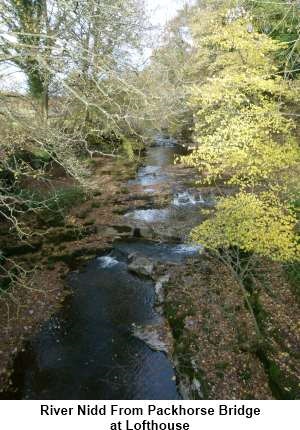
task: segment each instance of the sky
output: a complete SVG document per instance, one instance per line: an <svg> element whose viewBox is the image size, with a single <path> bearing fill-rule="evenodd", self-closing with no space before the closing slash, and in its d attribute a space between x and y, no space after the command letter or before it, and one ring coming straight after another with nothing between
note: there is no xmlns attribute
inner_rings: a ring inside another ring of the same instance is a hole
<svg viewBox="0 0 300 430"><path fill-rule="evenodd" d="M151 22L154 26L158 26L162 27L166 24L168 20L172 19L176 14L178 10L184 6L184 4L193 2L193 0L145 0L145 6ZM21 73L14 67L6 65L2 65L0 68L0 89L20 89L24 88L24 82L25 78L23 74ZM149 58L153 50L149 48L145 50L145 58Z"/></svg>
<svg viewBox="0 0 300 430"><path fill-rule="evenodd" d="M155 25L164 25L167 21L175 16L178 9L180 9L184 4L188 2L187 0L146 0L145 3L150 15L151 22Z"/></svg>
<svg viewBox="0 0 300 430"><path fill-rule="evenodd" d="M158 27L157 37L159 38L160 30L165 26L167 22L176 16L178 10L182 9L184 5L188 4L191 5L195 3L195 0L144 0L145 2L146 12L149 17L151 22L154 27ZM153 51L153 47L155 47L158 41L153 38L153 44L152 48L148 47L144 48L144 52L142 58L142 63L146 62L150 58Z"/></svg>

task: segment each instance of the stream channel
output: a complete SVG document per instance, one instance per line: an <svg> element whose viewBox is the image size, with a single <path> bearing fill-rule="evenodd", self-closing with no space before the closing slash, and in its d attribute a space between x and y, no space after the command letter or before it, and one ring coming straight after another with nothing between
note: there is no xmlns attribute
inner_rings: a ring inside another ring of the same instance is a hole
<svg viewBox="0 0 300 430"><path fill-rule="evenodd" d="M155 297L154 282L149 278L140 277L128 270L130 255L138 255L155 261L179 263L189 256L197 254L200 249L184 243L185 233L181 225L188 229L199 221L199 206L207 204L196 190L191 191L169 171L175 156L183 150L170 139L158 137L155 145L148 149L144 165L139 170L135 179L128 183L129 187L139 187L145 193L159 193L159 187L167 185L171 191L171 203L167 208L157 208L137 209L124 215L124 219L138 228L158 225L164 232L175 226L182 233L181 242L155 242L139 239L116 242L109 254L101 255L89 263L81 270L70 273L68 280L72 293L67 297L61 310L43 325L39 333L26 344L25 352L21 353L15 363L15 385L13 398L26 399L75 399L86 400L97 399L102 400L161 399L170 400L181 399L176 380L175 370L168 356L163 352L152 349L145 343L133 335L133 326L152 324L160 318L155 308Z"/></svg>

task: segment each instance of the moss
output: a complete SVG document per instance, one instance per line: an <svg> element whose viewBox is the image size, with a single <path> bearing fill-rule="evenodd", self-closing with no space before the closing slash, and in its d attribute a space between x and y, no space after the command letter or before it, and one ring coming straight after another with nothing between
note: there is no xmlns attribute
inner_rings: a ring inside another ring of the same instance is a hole
<svg viewBox="0 0 300 430"><path fill-rule="evenodd" d="M289 378L287 378L277 364L272 360L268 357L264 350L257 352L260 359L264 366L266 372L268 376L269 380L270 387L275 398L282 400L291 400L300 399L300 395L299 388L296 383Z"/></svg>
<svg viewBox="0 0 300 430"><path fill-rule="evenodd" d="M86 163L90 166L95 167L97 166L97 160L96 160L92 158L87 160L86 159Z"/></svg>
<svg viewBox="0 0 300 430"><path fill-rule="evenodd" d="M88 219L83 222L83 226L88 227L89 227L95 224L96 222L96 220L94 219Z"/></svg>
<svg viewBox="0 0 300 430"><path fill-rule="evenodd" d="M190 180L183 181L183 185L188 188L197 188L198 182L197 180L189 179Z"/></svg>
<svg viewBox="0 0 300 430"><path fill-rule="evenodd" d="M216 369L221 370L226 370L230 365L230 363L225 361L219 361L221 362L217 362L215 365Z"/></svg>
<svg viewBox="0 0 300 430"><path fill-rule="evenodd" d="M177 312L177 305L173 303L169 302L170 303L165 303L164 309L165 313L166 316L171 325L174 337L174 338L178 340L182 334L184 327L184 321L183 319L178 317Z"/></svg>
<svg viewBox="0 0 300 430"><path fill-rule="evenodd" d="M17 151L14 155L15 160L23 161L29 164L33 169L37 169L42 168L46 165L51 162L52 158L50 154L46 151L40 148L34 148L34 147L29 150L24 150ZM14 159L13 158L9 161L13 163L14 163Z"/></svg>
<svg viewBox="0 0 300 430"><path fill-rule="evenodd" d="M21 190L19 193L20 198L25 201L23 205L28 210L34 210L38 211L38 217L42 223L51 226L58 226L63 225L64 221L66 215L73 206L82 202L85 198L85 191L80 187L70 187L52 192L47 195L46 196L39 192L29 192L25 190Z"/></svg>
<svg viewBox="0 0 300 430"><path fill-rule="evenodd" d="M82 238L86 236L89 232L88 232L83 228L74 228L70 229L64 228L58 228L60 229L55 229L52 231L47 235L47 239L49 243L58 244L61 246L57 249L65 248L65 245L61 242L70 242L81 239Z"/></svg>
<svg viewBox="0 0 300 430"><path fill-rule="evenodd" d="M55 266L55 263L54 262L50 260L49 262L48 260L47 267L49 270L54 270Z"/></svg>
<svg viewBox="0 0 300 430"><path fill-rule="evenodd" d="M132 138L123 138L122 147L122 151L126 157L128 161L135 161L135 160L140 158L140 155L144 147L144 144L136 139Z"/></svg>
<svg viewBox="0 0 300 430"><path fill-rule="evenodd" d="M119 215L123 215L127 212L127 208L122 207L118 207L114 209L113 208L112 213L115 214Z"/></svg>
<svg viewBox="0 0 300 430"><path fill-rule="evenodd" d="M22 255L29 254L33 252L37 252L41 247L42 244L43 243L39 242L35 244L18 244L10 246L4 247L3 250L6 257L9 257Z"/></svg>
<svg viewBox="0 0 300 430"><path fill-rule="evenodd" d="M128 194L129 193L129 189L126 187L122 186L120 189L120 193L124 194Z"/></svg>
<svg viewBox="0 0 300 430"><path fill-rule="evenodd" d="M188 379L190 386L194 380L200 381L202 392L205 398L207 398L208 388L202 370L192 364L193 362L193 353L189 352L193 349L198 348L197 335L186 330L185 329L185 318L192 315L196 312L193 301L190 297L178 297L177 302L173 299L168 301L167 299L164 303L164 313L170 324L175 342L175 349L174 354L178 360L178 373L182 375ZM193 392L189 395L194 399L199 399L199 393ZM176 287L172 284L168 284L164 287L168 290Z"/></svg>
<svg viewBox="0 0 300 430"><path fill-rule="evenodd" d="M300 262L294 262L296 263L291 263L286 266L285 268L285 272L287 276L287 278L291 286L293 291L297 298L297 300L300 305Z"/></svg>
<svg viewBox="0 0 300 430"><path fill-rule="evenodd" d="M270 388L275 398L280 399L299 399L300 397L299 387L296 380L292 380L286 372L282 370L272 358L273 353L276 357L279 351L275 350L272 340L276 340L279 345L283 344L282 340L282 335L276 330L265 332L265 326L269 316L260 301L259 296L259 292L249 285L248 290L252 291L250 298L255 315L263 337L263 341L258 345L257 344L256 354L263 365L269 381ZM264 280L260 279L262 285L265 285Z"/></svg>
<svg viewBox="0 0 300 430"><path fill-rule="evenodd" d="M89 219L85 224L86 226L90 226L96 224L96 219L92 218L93 219Z"/></svg>
<svg viewBox="0 0 300 430"><path fill-rule="evenodd" d="M247 382L251 380L252 376L251 370L246 368L247 369L243 369L240 373L240 376L243 381Z"/></svg>
<svg viewBox="0 0 300 430"><path fill-rule="evenodd" d="M179 363L178 373L186 376L190 380L190 386L195 379L201 383L201 390L204 398L208 398L209 389L204 373L200 367L193 365L193 361L194 353L189 352L191 349L191 347L197 340L196 336L189 333L188 336L186 331L177 344L176 343L175 351L175 355L177 356ZM199 399L199 394L194 391L191 397L194 399Z"/></svg>

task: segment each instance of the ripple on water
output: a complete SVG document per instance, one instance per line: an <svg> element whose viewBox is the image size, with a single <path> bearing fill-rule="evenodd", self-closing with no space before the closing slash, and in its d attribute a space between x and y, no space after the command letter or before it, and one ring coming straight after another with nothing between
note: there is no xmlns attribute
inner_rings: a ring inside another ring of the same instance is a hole
<svg viewBox="0 0 300 430"><path fill-rule="evenodd" d="M183 244L180 244L174 247L174 252L179 254L190 255L194 255L203 250L204 249L202 245Z"/></svg>
<svg viewBox="0 0 300 430"><path fill-rule="evenodd" d="M160 166L152 165L148 165L146 166L141 168L138 173L136 179L128 181L130 182L128 183L134 185L136 184L144 186L158 184L163 181L167 179L165 174L161 172L161 170Z"/></svg>
<svg viewBox="0 0 300 430"><path fill-rule="evenodd" d="M174 146L177 144L177 140L176 139L169 136L165 136L157 135L154 140L157 146L173 147Z"/></svg>
<svg viewBox="0 0 300 430"><path fill-rule="evenodd" d="M129 218L136 221L140 221L150 223L158 222L166 220L169 217L170 211L167 207L167 209L154 209L138 210L125 214L125 217Z"/></svg>
<svg viewBox="0 0 300 430"><path fill-rule="evenodd" d="M174 262L183 262L187 257L196 256L204 248L200 245L195 245L187 243L185 244L163 243L157 243L141 239L137 241L136 240L128 241L120 241L115 243L115 251L124 255L136 254L151 258L151 260L157 261Z"/></svg>
<svg viewBox="0 0 300 430"><path fill-rule="evenodd" d="M30 340L25 352L20 355L16 364L17 373L15 379L14 398L48 400L56 399L61 400L90 400L94 399L109 400L156 399L180 400L180 396L177 391L174 370L166 355L152 350L143 342L133 336L131 327L152 325L157 322L157 315L154 309L155 295L153 281L140 278L128 272L127 265L117 256L112 253L92 261L68 281L73 293L69 295L60 311L45 323L37 335Z"/></svg>
<svg viewBox="0 0 300 430"><path fill-rule="evenodd" d="M108 255L109 256L105 256L99 257L98 256L97 261L99 264L100 268L110 268L120 263L119 262L117 259L116 259Z"/></svg>
<svg viewBox="0 0 300 430"><path fill-rule="evenodd" d="M177 193L173 200L173 205L176 206L187 206L206 203L205 202L201 195L202 194L192 194L186 191L184 192Z"/></svg>
<svg viewBox="0 0 300 430"><path fill-rule="evenodd" d="M161 169L160 166L151 165L147 165L147 166L141 168L139 172L139 176L155 174L162 170Z"/></svg>

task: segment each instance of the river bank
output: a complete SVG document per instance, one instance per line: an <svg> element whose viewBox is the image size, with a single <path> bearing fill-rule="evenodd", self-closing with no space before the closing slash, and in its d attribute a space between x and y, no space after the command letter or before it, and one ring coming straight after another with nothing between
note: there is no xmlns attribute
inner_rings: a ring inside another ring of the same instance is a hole
<svg viewBox="0 0 300 430"><path fill-rule="evenodd" d="M127 180L135 175L137 164L115 159L103 158L93 159L91 167L91 174L88 180L88 193L83 200L79 199L68 212L62 224L49 226L43 220L35 220L36 226L35 235L22 242L17 239L3 226L1 230L1 249L27 271L23 273L22 282L15 285L7 291L3 291L0 300L0 392L5 391L12 383L11 378L13 362L18 353L24 350L24 343L40 330L42 324L58 311L71 291L66 284L66 276L72 268L80 266L87 260L108 249L114 240L130 233L130 229L123 231L118 231L118 211L125 210L128 204L126 190L123 185ZM63 175L56 175L53 186L57 189L73 190L74 183ZM115 228L111 226L116 222Z"/></svg>
<svg viewBox="0 0 300 430"><path fill-rule="evenodd" d="M36 324L22 323L21 335L16 338L20 349L24 343L24 326L30 341L15 362L10 397L25 398L89 398L217 399L252 399L297 398L299 375L298 361L299 329L297 317L299 309L281 268L268 262L260 266L260 299L256 304L256 312L267 341L263 355L259 355L253 322L245 307L237 285L225 268L201 249L191 246L187 239L190 229L208 215L219 193L231 193L231 189L206 187L200 189L194 187L194 171L173 163L174 157L182 150L169 141L162 141L155 147L149 148L143 164L136 174L137 166L106 159L95 159L90 182L91 194L85 201L71 209L66 218L67 226L49 230L34 259L43 262L42 273L51 277L43 289L43 301L28 290L22 290L29 298L29 304L21 308L22 319L32 317L33 304L40 301L44 303L40 311L35 311ZM54 387L52 382L59 379L61 383ZM4 379L9 382L9 373L4 374ZM34 257L30 254L25 257L30 260Z"/></svg>

